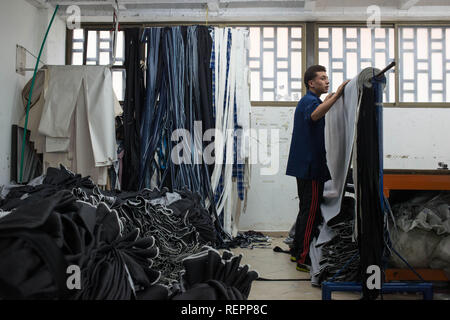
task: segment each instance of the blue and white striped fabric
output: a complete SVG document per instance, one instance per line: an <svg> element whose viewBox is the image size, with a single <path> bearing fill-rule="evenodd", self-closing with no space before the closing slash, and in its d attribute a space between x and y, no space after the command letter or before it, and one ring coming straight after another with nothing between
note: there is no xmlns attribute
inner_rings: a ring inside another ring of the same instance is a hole
<svg viewBox="0 0 450 320"><path fill-rule="evenodd" d="M224 230L228 233L234 232L237 228L239 216L235 205L236 201L245 201L246 187L246 168L245 157L248 157L248 153L242 151L241 145L244 138L243 127L248 130L250 100L247 93L247 99L242 92L249 86L242 86L246 77L243 72L246 54L245 39L246 35L243 30L228 28L214 28L214 46L211 52L210 67L213 72L213 85L214 115L216 123L216 130L220 131L224 139L224 145L216 144L216 163L211 178L211 184L213 188L216 202L216 208L219 219L223 224Z"/></svg>
<svg viewBox="0 0 450 320"><path fill-rule="evenodd" d="M213 45L212 46L210 62L210 67L212 71L212 101L213 115L214 121L216 116L215 111L215 86L216 88L215 79L215 47L214 43L215 37L214 29L212 29L210 33Z"/></svg>
<svg viewBox="0 0 450 320"><path fill-rule="evenodd" d="M242 134L242 128L238 125L237 120L237 109L236 98L235 96L234 109L234 126L235 130L234 139L234 155L233 172L232 177L236 178L237 184L237 189L238 195L240 200L244 200L244 192L245 194L244 185L244 172L245 166L242 157L241 158L240 153Z"/></svg>

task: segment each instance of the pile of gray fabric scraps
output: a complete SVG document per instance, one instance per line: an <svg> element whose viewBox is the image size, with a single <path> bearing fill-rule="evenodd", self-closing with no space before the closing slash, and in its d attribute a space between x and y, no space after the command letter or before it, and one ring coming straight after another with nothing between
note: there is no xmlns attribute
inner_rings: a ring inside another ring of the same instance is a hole
<svg viewBox="0 0 450 320"><path fill-rule="evenodd" d="M319 270L315 276L318 278L319 283L333 279L333 281L359 281L359 266L360 262L357 242L353 241L354 223L354 198L345 196L343 200L340 214L328 222L329 227L332 229L335 235L331 240L322 245L322 256L319 263Z"/></svg>
<svg viewBox="0 0 450 320"><path fill-rule="evenodd" d="M240 248L246 248L250 249L259 248L271 248L271 244L272 240L269 236L265 236L263 233L251 230L244 232L238 232L236 236L229 240L225 240L223 244L221 245L220 249L230 249L239 247Z"/></svg>
<svg viewBox="0 0 450 320"><path fill-rule="evenodd" d="M392 205L392 210L395 220L395 224L391 225L389 229L393 246L404 259L414 268L429 268L444 269L450 276L450 192L444 192L422 191L415 194L412 198L396 203ZM390 263L392 267L405 268L405 263L401 261L397 255L393 255Z"/></svg>
<svg viewBox="0 0 450 320"><path fill-rule="evenodd" d="M63 168L48 168L45 176L27 185L2 188L0 203L0 299L28 299L125 300L139 299L154 300L189 299L219 299L236 300L247 299L253 281L259 274L240 264L241 257L227 252L221 258L208 244L214 244L215 236L214 226L208 212L199 205L199 196L187 190L171 193L166 190L144 189L137 192L109 192L100 190L90 179Z"/></svg>

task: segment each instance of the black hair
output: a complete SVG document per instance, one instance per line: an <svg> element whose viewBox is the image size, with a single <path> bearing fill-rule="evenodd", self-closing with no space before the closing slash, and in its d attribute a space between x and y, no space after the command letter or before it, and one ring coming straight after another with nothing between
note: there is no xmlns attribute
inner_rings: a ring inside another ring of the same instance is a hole
<svg viewBox="0 0 450 320"><path fill-rule="evenodd" d="M304 84L305 84L307 89L309 89L309 87L308 82L316 77L316 73L319 72L326 72L326 68L324 66L320 65L314 65L312 66L311 66L305 71L304 76Z"/></svg>

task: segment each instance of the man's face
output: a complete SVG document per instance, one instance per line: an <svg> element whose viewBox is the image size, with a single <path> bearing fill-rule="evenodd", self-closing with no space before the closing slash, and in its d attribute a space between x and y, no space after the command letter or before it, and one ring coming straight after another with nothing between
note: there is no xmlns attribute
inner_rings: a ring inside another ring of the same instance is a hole
<svg viewBox="0 0 450 320"><path fill-rule="evenodd" d="M320 94L327 93L329 89L329 80L327 75L326 72L320 71L316 73L316 77L312 80L309 81L309 87L318 94Z"/></svg>

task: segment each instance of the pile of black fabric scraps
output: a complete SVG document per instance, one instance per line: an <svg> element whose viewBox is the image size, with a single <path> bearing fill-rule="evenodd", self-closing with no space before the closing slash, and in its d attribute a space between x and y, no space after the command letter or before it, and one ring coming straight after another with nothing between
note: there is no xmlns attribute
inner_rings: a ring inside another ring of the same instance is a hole
<svg viewBox="0 0 450 320"><path fill-rule="evenodd" d="M251 249L256 248L270 248L271 244L271 238L267 236L260 232L250 230L243 233L238 232L236 237L235 237L230 240L225 240L222 249L243 248L247 248Z"/></svg>
<svg viewBox="0 0 450 320"><path fill-rule="evenodd" d="M120 194L112 206L116 211L126 231L137 228L141 231L143 236L151 236L155 238L156 244L159 249L159 254L154 261L154 265L161 273L160 283L168 285L179 280L182 269L182 260L188 256L198 252L203 244L213 245L215 241L215 231L212 220L205 208L201 208L198 196L186 190L179 193L169 193L166 188L161 191L145 189L139 192ZM102 201L107 203L108 199L97 190L90 197L79 188L74 190L79 198L94 205Z"/></svg>
<svg viewBox="0 0 450 320"><path fill-rule="evenodd" d="M180 292L175 295L174 300L190 300L194 299L209 300L245 300L249 297L252 282L259 277L258 272L249 270L249 265L240 265L242 255L235 256L229 251L224 251L221 256L219 252L209 246L203 246L202 251L183 260L185 271L182 277Z"/></svg>
<svg viewBox="0 0 450 320"><path fill-rule="evenodd" d="M122 233L122 227L116 212L109 209L103 202L96 207L77 200L70 191L62 190L53 195L37 201L30 197L23 200L21 204L0 220L0 280L1 296L5 298L55 299L131 299L137 295L139 289L144 291L157 282L161 273L151 267L153 259L158 255L158 250L154 245L153 237L140 238L138 228L129 233ZM71 290L66 283L68 266L75 266L81 271L79 289Z"/></svg>
<svg viewBox="0 0 450 320"><path fill-rule="evenodd" d="M328 224L336 235L329 241L322 246L322 257L319 263L319 276L318 274L319 283L333 279L333 281L359 281L359 266L360 262L359 257L358 244L352 240L352 236L354 229L354 203L355 199L352 197L344 197L343 200L340 213L334 218L329 221Z"/></svg>
<svg viewBox="0 0 450 320"><path fill-rule="evenodd" d="M163 300L181 298L194 286L201 291L194 294L202 294L200 287L209 292L207 296L223 299L245 299L248 295L251 283L256 274L236 264L236 258L225 256L215 268L214 275L186 285L183 277L194 278L196 270L187 270L184 260L203 251L205 244L214 243L214 227L207 213L199 204L198 198L188 191L170 193L165 190L143 190L139 192L103 192L88 179L62 168L49 168L41 184L13 187L0 201L0 298L13 299L81 299L85 300L104 299L150 299ZM69 287L69 276L78 269L80 273L79 277L73 277L73 286ZM219 272L225 264L227 273Z"/></svg>

